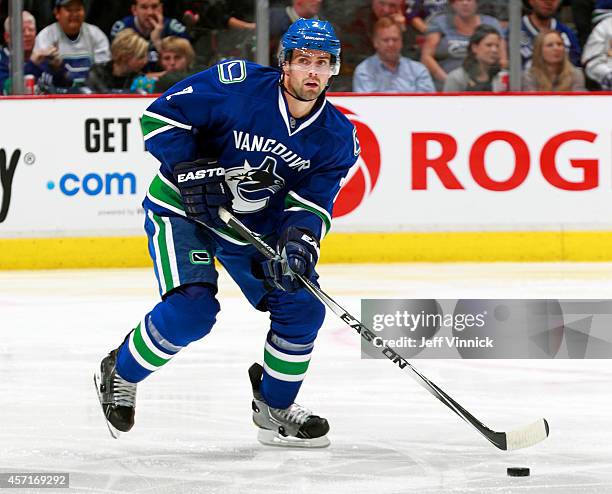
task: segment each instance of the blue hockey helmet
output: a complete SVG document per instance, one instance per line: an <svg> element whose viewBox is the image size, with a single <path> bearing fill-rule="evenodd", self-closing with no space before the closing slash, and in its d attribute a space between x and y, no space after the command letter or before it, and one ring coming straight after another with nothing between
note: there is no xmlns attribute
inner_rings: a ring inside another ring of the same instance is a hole
<svg viewBox="0 0 612 494"><path fill-rule="evenodd" d="M281 41L279 55L279 65L290 59L290 51L296 49L313 50L317 50L330 53L331 57L332 75L338 75L340 67L340 59L341 45L330 22L321 20L300 18L291 25L283 36Z"/></svg>

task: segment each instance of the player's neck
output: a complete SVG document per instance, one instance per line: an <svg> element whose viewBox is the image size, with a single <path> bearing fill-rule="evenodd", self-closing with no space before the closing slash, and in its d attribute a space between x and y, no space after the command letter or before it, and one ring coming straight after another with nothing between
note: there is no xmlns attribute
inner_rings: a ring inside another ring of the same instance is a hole
<svg viewBox="0 0 612 494"><path fill-rule="evenodd" d="M284 89L283 93L288 107L289 112L291 116L297 119L303 118L309 114L317 103L318 98L314 100L310 101L302 101L296 98L284 84L283 90Z"/></svg>
<svg viewBox="0 0 612 494"><path fill-rule="evenodd" d="M299 101L286 92L287 96L286 98L288 106L289 112L293 117L298 119L304 117L310 113L315 105L317 101L307 102Z"/></svg>

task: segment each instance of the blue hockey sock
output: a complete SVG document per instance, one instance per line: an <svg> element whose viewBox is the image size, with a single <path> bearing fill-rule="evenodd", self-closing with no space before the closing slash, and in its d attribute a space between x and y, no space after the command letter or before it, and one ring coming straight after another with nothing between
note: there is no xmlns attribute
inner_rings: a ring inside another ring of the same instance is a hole
<svg viewBox="0 0 612 494"><path fill-rule="evenodd" d="M268 308L271 314L271 328L267 338L264 353L264 372L260 388L263 398L269 406L276 408L286 408L294 402L307 371L316 336L325 316L325 310L321 303L312 298L305 290L300 290L294 294L277 291L271 293L268 300Z"/></svg>
<svg viewBox="0 0 612 494"><path fill-rule="evenodd" d="M293 403L298 393L308 368L314 343L302 344L294 344L287 341L270 332L267 339L264 352L264 373L260 390L264 399L269 406L276 408L286 408Z"/></svg>
<svg viewBox="0 0 612 494"><path fill-rule="evenodd" d="M129 382L139 382L171 360L184 346L203 337L209 333L215 322L219 306L214 294L214 288L207 285L186 285L173 291L154 307L127 337L119 349L116 367L120 376Z"/></svg>

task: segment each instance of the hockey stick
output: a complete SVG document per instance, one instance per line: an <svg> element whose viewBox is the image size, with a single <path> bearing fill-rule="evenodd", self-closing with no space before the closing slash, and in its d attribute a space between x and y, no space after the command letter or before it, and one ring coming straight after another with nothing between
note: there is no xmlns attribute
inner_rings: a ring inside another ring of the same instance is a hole
<svg viewBox="0 0 612 494"><path fill-rule="evenodd" d="M481 422L411 364L387 346L381 347L375 346L373 342L375 334L345 310L308 278L297 274L298 278L312 295L329 308L341 319L358 333L365 341L400 368L409 370L414 378L429 392L474 428L496 447L502 450L514 450L532 446L544 440L549 434L549 427L546 419L540 419L533 423L522 428L507 432L500 432L494 431ZM220 208L219 213L222 220L268 259L274 259L279 256L274 249L225 209Z"/></svg>

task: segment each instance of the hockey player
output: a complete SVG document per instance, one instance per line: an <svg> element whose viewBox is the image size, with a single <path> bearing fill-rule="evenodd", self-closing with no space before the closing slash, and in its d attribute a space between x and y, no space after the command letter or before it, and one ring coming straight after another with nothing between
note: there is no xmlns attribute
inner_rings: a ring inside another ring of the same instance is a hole
<svg viewBox="0 0 612 494"><path fill-rule="evenodd" d="M264 365L255 364L248 370L253 388L253 420L259 428L258 439L265 444L327 447L328 422L294 402L307 371L317 333L324 320L325 308L299 285L295 272L316 280L315 266L319 256L319 242L330 229L332 206L342 181L359 156L359 145L354 126L324 98L331 77L340 71L340 44L330 23L324 21L299 19L288 30L281 41L280 70L239 60L226 61L177 84L152 103L141 120L147 150L161 162L160 171L151 184L143 204L146 212L145 228L162 299L126 337L123 343L103 359L95 379L102 407L112 435L133 427L137 383L172 359L183 347L209 334L220 306L217 301L217 273L212 259L217 258L256 309L269 312L271 323L264 347ZM218 214L220 206L231 210L241 221L276 246L281 259L268 261L222 222Z"/></svg>

